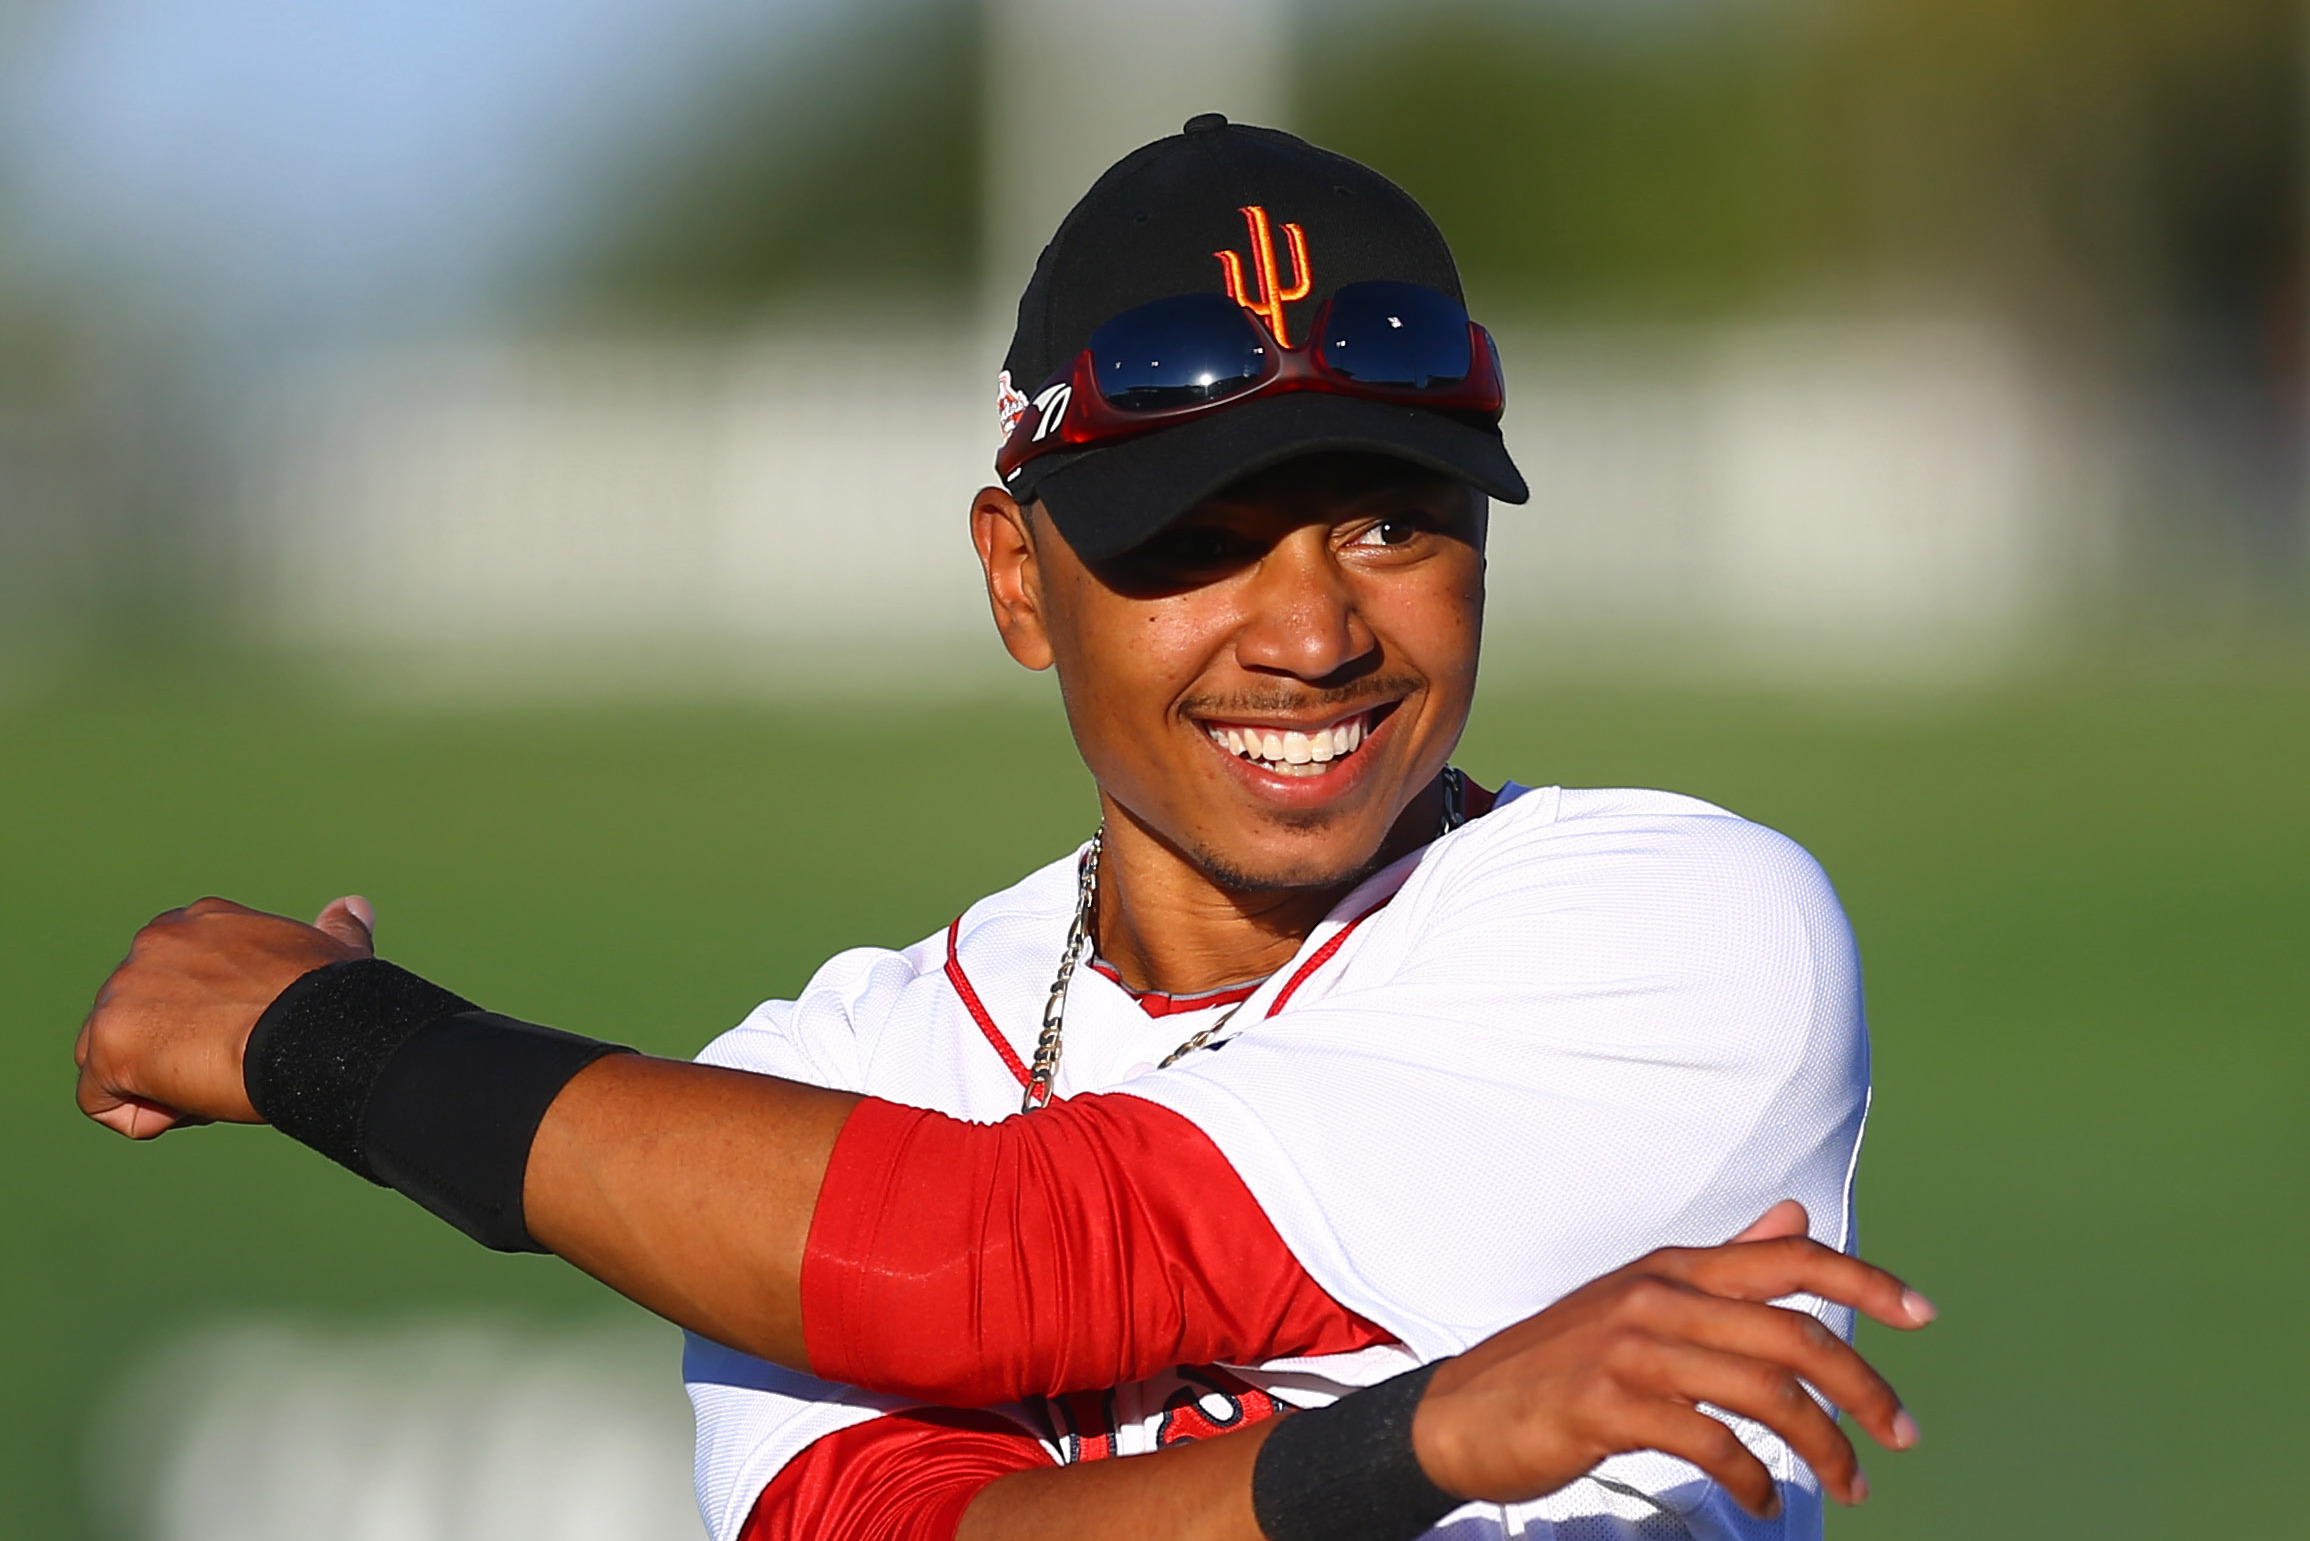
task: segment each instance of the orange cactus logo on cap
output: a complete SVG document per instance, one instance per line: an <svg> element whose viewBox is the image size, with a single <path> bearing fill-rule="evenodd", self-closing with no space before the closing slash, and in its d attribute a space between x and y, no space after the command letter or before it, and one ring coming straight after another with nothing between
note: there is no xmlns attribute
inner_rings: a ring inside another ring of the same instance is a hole
<svg viewBox="0 0 2310 1541"><path fill-rule="evenodd" d="M1242 258L1231 248L1213 253L1222 266L1226 292L1234 302L1264 319L1279 348L1289 348L1284 308L1287 303L1306 298L1311 293L1312 275L1304 230L1297 223L1285 223L1281 227L1288 246L1294 278L1288 288L1281 283L1269 214L1262 205L1241 207L1249 235L1252 262L1257 278L1256 298L1247 289Z"/></svg>

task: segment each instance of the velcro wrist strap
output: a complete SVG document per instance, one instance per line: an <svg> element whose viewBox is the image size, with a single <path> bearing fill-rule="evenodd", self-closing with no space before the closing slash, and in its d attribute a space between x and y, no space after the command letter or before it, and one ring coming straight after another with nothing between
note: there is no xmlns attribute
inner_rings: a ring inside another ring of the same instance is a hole
<svg viewBox="0 0 2310 1541"><path fill-rule="evenodd" d="M1465 1501L1437 1488L1418 1464L1412 1441L1413 1416L1439 1361L1355 1392L1326 1407L1289 1414L1278 1423L1257 1454L1252 1482L1255 1517L1267 1541L1409 1541L1429 1530Z"/></svg>
<svg viewBox="0 0 2310 1541"><path fill-rule="evenodd" d="M244 1060L244 1082L255 1110L285 1132L370 1179L400 1191L483 1244L506 1251L540 1250L527 1232L521 1194L530 1148L547 1108L572 1076L619 1046L495 1015L390 963L370 958L330 965L299 978L269 1006L252 1034Z"/></svg>
<svg viewBox="0 0 2310 1541"><path fill-rule="evenodd" d="M372 1181L383 1182L366 1157L362 1133L369 1095L391 1057L419 1028L447 1016L476 1009L473 1003L384 960L372 958L330 964L295 979L264 1011L247 1042L243 1061L244 1088L256 1112L275 1127Z"/></svg>

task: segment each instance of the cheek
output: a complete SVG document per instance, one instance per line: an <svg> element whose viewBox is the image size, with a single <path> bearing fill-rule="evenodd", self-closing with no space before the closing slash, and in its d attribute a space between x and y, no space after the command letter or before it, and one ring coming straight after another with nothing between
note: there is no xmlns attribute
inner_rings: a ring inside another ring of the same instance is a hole
<svg viewBox="0 0 2310 1541"><path fill-rule="evenodd" d="M1096 602L1076 610L1067 626L1054 634L1055 651L1069 715L1085 758L1102 777L1128 773L1120 761L1132 757L1133 746L1158 744L1169 737L1171 704L1202 675L1209 656L1210 623L1188 596L1154 602L1128 601L1103 593Z"/></svg>
<svg viewBox="0 0 2310 1541"><path fill-rule="evenodd" d="M1097 681L1097 690L1102 697L1129 698L1135 707L1143 710L1151 693L1172 694L1165 687L1181 667L1179 660L1188 629L1160 606L1132 605L1103 616L1098 626L1084 629L1074 640L1073 649L1084 679Z"/></svg>
<svg viewBox="0 0 2310 1541"><path fill-rule="evenodd" d="M1425 563L1418 569L1374 586L1365 599L1366 611L1389 652L1441 688L1454 681L1465 683L1473 681L1480 642L1483 613L1482 558L1471 551L1463 558Z"/></svg>
<svg viewBox="0 0 2310 1541"><path fill-rule="evenodd" d="M1232 627L1232 611L1213 603L1209 593L1198 593L1143 605L1133 621L1129 643L1132 672L1164 686L1167 700L1180 694L1207 672Z"/></svg>

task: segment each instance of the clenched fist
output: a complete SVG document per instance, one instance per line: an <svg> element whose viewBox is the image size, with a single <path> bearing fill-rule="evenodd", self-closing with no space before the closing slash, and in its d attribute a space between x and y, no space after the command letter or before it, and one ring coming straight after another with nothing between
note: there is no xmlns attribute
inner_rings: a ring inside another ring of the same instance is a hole
<svg viewBox="0 0 2310 1541"><path fill-rule="evenodd" d="M245 1043L266 1007L295 979L326 964L372 956L373 913L366 899L351 895L328 904L312 926L213 897L161 914L137 933L127 957L102 986L75 1043L78 1104L91 1118L132 1139L149 1139L177 1126L216 1121L261 1122L245 1093L242 1066Z"/></svg>

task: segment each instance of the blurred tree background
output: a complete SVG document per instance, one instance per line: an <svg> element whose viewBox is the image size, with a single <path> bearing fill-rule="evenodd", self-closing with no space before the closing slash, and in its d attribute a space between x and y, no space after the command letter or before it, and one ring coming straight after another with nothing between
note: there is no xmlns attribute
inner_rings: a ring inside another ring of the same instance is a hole
<svg viewBox="0 0 2310 1541"><path fill-rule="evenodd" d="M979 129L983 27L976 5L955 0L898 0L863 8L856 24L832 30L803 52L721 60L697 90L689 108L622 152L624 167L608 172L614 191L595 208L601 222L569 242L567 284L580 309L604 307L630 319L717 325L815 293L896 290L922 304L966 298L976 277L982 164Z"/></svg>
<svg viewBox="0 0 2310 1541"><path fill-rule="evenodd" d="M1538 324L1661 330L1760 318L1908 313L1973 317L2006 329L2142 447L2128 479L2123 633L2137 633L2177 591L2204 591L2298 630L2310 564L2303 479L2306 165L2310 30L2293 0L1638 0L1430 0L1415 6L1335 0L1297 11L1293 127L1388 172L1423 200L1451 235L1479 310ZM567 313L718 326L863 290L934 304L1000 286L982 274L983 92L1034 92L983 55L983 21L974 0L895 0L766 70L741 59L626 164L543 290Z"/></svg>
<svg viewBox="0 0 2310 1541"><path fill-rule="evenodd" d="M2144 346L2143 323L2172 319L2254 338L2256 367L2292 369L2303 265L2304 22L2292 0L1865 0L1429 1L1416 7L1335 0L1299 12L1295 126L1311 138L1380 167L1419 195L1451 234L1469 280L1492 307L1643 321L1741 313L1858 289L1983 298L2079 347ZM739 63L628 170L600 228L572 254L577 291L611 309L680 304L739 316L802 288L908 284L957 293L977 281L981 25L971 0L903 0L762 73ZM1033 93L994 62L986 90Z"/></svg>

